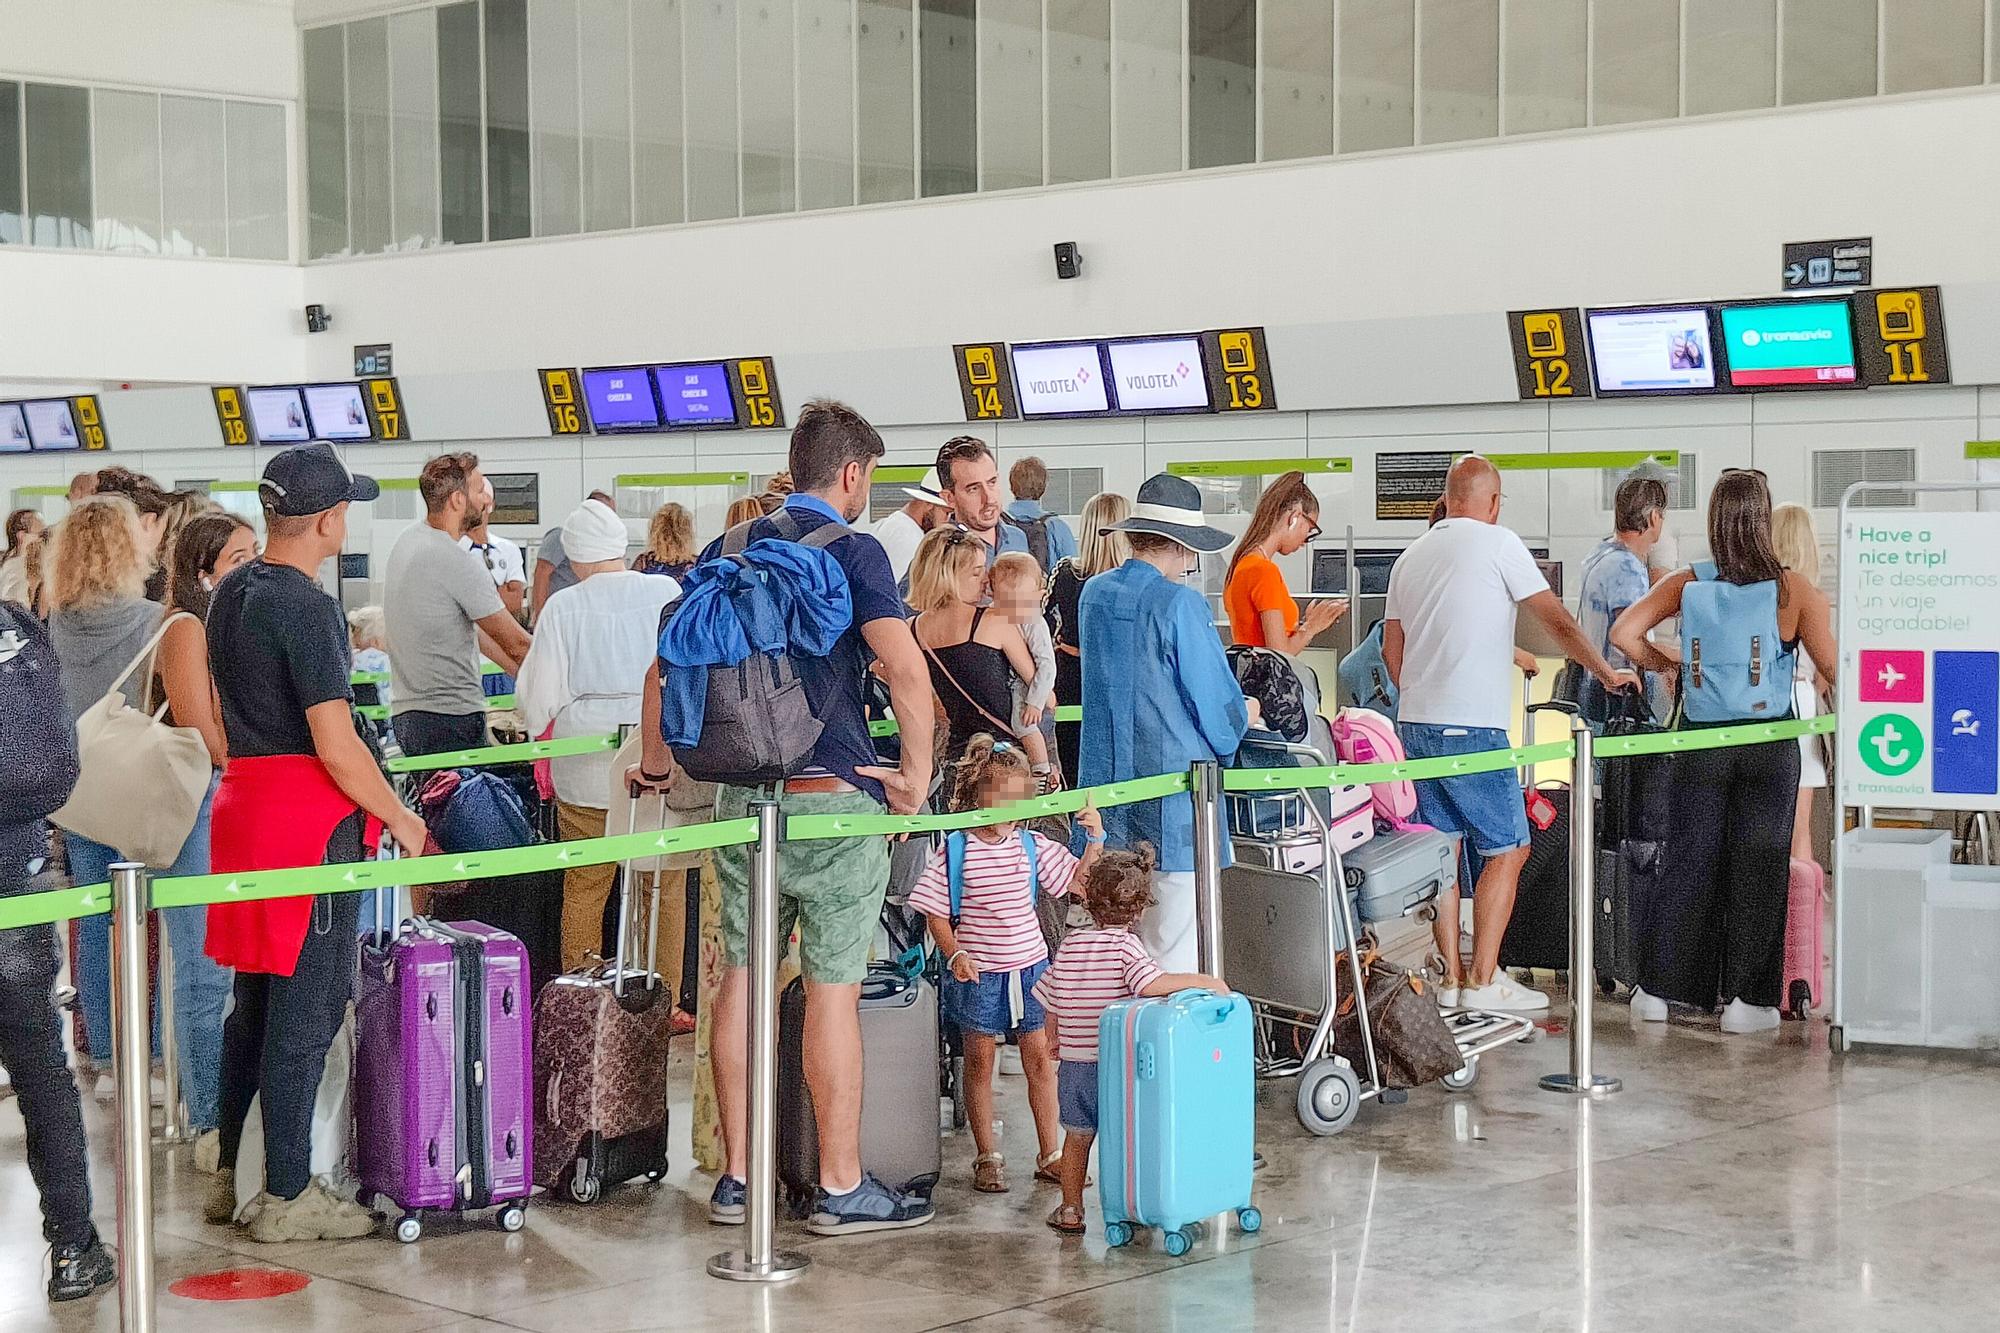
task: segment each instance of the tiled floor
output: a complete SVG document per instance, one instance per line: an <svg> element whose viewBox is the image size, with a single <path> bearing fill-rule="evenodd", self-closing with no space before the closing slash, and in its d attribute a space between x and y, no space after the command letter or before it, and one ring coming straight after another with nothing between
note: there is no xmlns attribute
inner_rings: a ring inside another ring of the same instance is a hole
<svg viewBox="0 0 2000 1333"><path fill-rule="evenodd" d="M1343 1137L1313 1140L1296 1125L1288 1082L1264 1087L1259 1126L1268 1165L1255 1186L1266 1229L1250 1238L1223 1227L1178 1261L1147 1240L1109 1254L1098 1235L1061 1242L1041 1226L1052 1192L1025 1187L1032 1150L1020 1080L1002 1080L1016 1190L994 1198L969 1192L970 1144L949 1139L940 1219L926 1230L839 1241L816 1240L784 1224L779 1241L816 1261L798 1282L762 1290L708 1279L703 1261L735 1238L702 1220L709 1179L678 1170L663 1186L628 1185L593 1208L538 1202L523 1234L434 1222L414 1247L384 1239L270 1249L197 1220L202 1181L177 1152L159 1163L161 1281L249 1263L293 1268L312 1276L303 1292L257 1303L202 1304L161 1293L162 1330L540 1331L843 1329L882 1333L949 1328L995 1333L1354 1328L1465 1330L1992 1329L2000 1250L2000 1064L1938 1055L1867 1053L1830 1061L1821 1023L1743 1039L1696 1027L1630 1029L1622 1006L1600 1011L1599 1066L1626 1079L1622 1095L1589 1105L1536 1090L1536 1076L1565 1064L1560 1036L1491 1055L1473 1092L1418 1091L1401 1107L1370 1107ZM17 1113L0 1102L0 1327L9 1333L116 1328L115 1294L52 1313L41 1299L43 1257ZM94 1106L89 1116L102 1225L111 1230L110 1121Z"/></svg>

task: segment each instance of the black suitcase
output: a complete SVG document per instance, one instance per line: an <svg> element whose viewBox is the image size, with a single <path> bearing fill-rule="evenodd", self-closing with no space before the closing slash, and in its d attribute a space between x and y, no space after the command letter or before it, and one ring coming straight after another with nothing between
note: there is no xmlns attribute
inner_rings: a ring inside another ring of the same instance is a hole
<svg viewBox="0 0 2000 1333"><path fill-rule="evenodd" d="M1554 817L1544 829L1530 819L1530 852L1521 874L1513 912L1501 944L1499 962L1503 967L1566 970L1569 966L1570 910L1570 827L1571 794L1566 784L1533 788L1532 795L1546 799L1554 809Z"/></svg>
<svg viewBox="0 0 2000 1333"><path fill-rule="evenodd" d="M1636 965L1631 938L1632 909L1657 890L1664 871L1667 829L1671 818L1671 756L1657 755L1604 761L1597 861L1594 961L1597 983L1607 996L1619 985L1636 985ZM1651 722L1642 695L1629 691L1615 697L1614 714L1606 728L1606 736L1649 734L1661 730Z"/></svg>
<svg viewBox="0 0 2000 1333"><path fill-rule="evenodd" d="M862 1167L891 1189L929 1196L941 1173L938 993L926 976L909 977L891 964L872 964L861 989L860 1021L865 1055L861 1144ZM779 1176L794 1215L807 1214L819 1181L817 1127L803 1069L804 984L795 979L780 997L778 1032L777 1153Z"/></svg>

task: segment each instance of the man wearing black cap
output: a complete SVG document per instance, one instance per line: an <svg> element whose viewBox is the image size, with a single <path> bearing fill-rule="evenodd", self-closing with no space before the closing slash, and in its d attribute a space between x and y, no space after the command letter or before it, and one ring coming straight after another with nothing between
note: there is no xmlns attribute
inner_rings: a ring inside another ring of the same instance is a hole
<svg viewBox="0 0 2000 1333"><path fill-rule="evenodd" d="M230 758L213 806L211 862L218 874L366 860L385 826L405 848L423 847L422 820L402 807L355 728L351 699L349 638L341 608L315 581L316 571L344 545L348 505L379 496L374 480L350 474L330 446L317 443L280 452L267 466L260 487L267 533L264 555L227 576L214 592L208 623L211 662ZM220 1115L221 1163L204 1215L217 1226L236 1221L259 1243L367 1236L374 1222L367 1210L335 1194L310 1173L312 1116L327 1052L341 1025L357 967L357 896L344 893L213 905L208 916L207 953L236 972L235 1007L225 1024ZM262 1096L266 1164L263 1190L238 1219L233 1171L250 1100Z"/></svg>

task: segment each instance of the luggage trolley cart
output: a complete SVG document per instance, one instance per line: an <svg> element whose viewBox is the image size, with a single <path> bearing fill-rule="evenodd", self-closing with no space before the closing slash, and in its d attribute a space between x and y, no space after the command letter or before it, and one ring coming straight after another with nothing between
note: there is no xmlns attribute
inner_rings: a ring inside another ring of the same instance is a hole
<svg viewBox="0 0 2000 1333"><path fill-rule="evenodd" d="M1322 802L1327 793L1302 788L1232 797L1242 807L1276 809L1275 818L1252 817L1250 830L1233 833L1236 864L1224 871L1225 971L1232 985L1253 1000L1258 1076L1270 1079L1297 1077L1296 1107L1302 1125L1318 1135L1334 1135L1348 1126L1365 1100L1402 1101L1403 1090L1384 1087L1366 1002L1356 1003L1364 1066L1359 1070L1331 1047L1337 1008L1336 968L1345 965L1351 995L1367 996L1359 945L1367 943L1354 899L1362 873L1347 864ZM1512 1042L1532 1040L1537 1030L1527 1018L1498 1011L1463 1008L1442 1013L1465 1067L1442 1081L1449 1089L1465 1090L1476 1081L1480 1056ZM1435 881L1395 905L1396 915L1434 918L1439 884ZM1312 747L1260 737L1253 744L1308 766L1325 763ZM1282 1028L1304 1036L1296 1054L1281 1053L1275 1036Z"/></svg>

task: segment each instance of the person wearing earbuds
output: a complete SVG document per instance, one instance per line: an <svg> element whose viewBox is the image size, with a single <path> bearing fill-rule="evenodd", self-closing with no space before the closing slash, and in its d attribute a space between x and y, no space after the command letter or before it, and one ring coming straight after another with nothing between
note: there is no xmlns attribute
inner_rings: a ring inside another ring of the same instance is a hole
<svg viewBox="0 0 2000 1333"><path fill-rule="evenodd" d="M1319 535L1319 502L1301 471L1286 472L1264 490L1249 525L1237 545L1228 570L1223 599L1234 644L1275 649L1289 657L1297 655L1346 614L1349 604L1343 599L1314 601L1302 617L1275 558L1293 555Z"/></svg>

